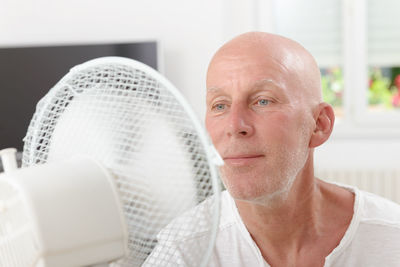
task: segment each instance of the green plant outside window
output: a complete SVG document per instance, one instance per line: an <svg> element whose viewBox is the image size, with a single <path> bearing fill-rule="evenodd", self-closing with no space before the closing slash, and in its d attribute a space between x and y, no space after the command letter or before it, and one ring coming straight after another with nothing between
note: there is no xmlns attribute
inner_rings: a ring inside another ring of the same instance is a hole
<svg viewBox="0 0 400 267"><path fill-rule="evenodd" d="M383 68L371 67L369 70L368 90L367 95L369 108L372 110L383 110L400 109L400 67ZM337 113L341 114L343 104L344 82L342 68L338 67L334 67L330 68L321 68L321 82L324 101L332 105Z"/></svg>

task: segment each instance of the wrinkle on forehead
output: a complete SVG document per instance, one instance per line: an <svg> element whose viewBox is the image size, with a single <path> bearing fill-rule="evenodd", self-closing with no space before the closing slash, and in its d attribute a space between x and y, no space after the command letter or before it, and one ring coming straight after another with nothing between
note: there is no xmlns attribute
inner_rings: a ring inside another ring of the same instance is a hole
<svg viewBox="0 0 400 267"><path fill-rule="evenodd" d="M268 78L264 78L264 79L259 80L254 83L254 88L258 88L263 86L267 84L270 84L276 87L280 87L279 83L278 85L274 80ZM217 92L221 91L221 88L214 86L207 88L207 92L214 93L212 92Z"/></svg>

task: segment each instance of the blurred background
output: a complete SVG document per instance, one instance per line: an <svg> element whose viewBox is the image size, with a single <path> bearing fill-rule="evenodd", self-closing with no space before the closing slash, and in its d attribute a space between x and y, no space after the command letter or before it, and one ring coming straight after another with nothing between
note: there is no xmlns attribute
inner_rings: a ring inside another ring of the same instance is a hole
<svg viewBox="0 0 400 267"><path fill-rule="evenodd" d="M325 100L334 106L337 119L333 135L329 142L316 150L316 172L322 178L356 185L361 188L380 194L400 203L400 21L397 14L400 9L400 0L239 0L107 0L0 0L0 81L0 136L13 136L16 142L0 142L1 146L22 146L22 138L37 101L71 66L100 55L120 55L138 58L156 68L172 82L185 96L202 121L205 113L205 76L207 65L212 55L221 44L244 31L258 30L281 34L298 41L314 55L321 69L323 89ZM112 45L131 47L139 44L147 44L145 50L128 51ZM29 76L28 84L19 89L13 85ZM40 80L48 83L38 88L28 85ZM54 74L48 67L55 65L63 74ZM46 48L42 54L35 54L36 47ZM153 59L139 57L148 52ZM56 54L65 56L54 58L54 52L57 47ZM99 54L91 53L100 50Z"/></svg>

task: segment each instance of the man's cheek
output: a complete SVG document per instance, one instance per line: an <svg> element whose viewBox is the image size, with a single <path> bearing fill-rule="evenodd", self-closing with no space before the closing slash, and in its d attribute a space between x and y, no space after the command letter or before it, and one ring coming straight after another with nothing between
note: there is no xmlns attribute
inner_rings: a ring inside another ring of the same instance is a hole
<svg viewBox="0 0 400 267"><path fill-rule="evenodd" d="M217 124L211 124L209 123L206 127L208 133L214 145L218 149L217 145L222 142L224 133L222 128Z"/></svg>

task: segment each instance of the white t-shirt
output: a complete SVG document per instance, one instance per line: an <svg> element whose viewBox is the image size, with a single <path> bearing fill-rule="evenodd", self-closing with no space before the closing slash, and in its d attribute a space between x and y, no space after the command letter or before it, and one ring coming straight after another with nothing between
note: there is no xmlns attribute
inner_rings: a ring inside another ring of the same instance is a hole
<svg viewBox="0 0 400 267"><path fill-rule="evenodd" d="M373 267L379 266L386 267L400 267L400 206L390 201L370 193L365 192L353 187L340 185L355 194L354 213L352 220L344 236L339 244L325 259L325 267ZM265 267L270 266L263 258L260 251L247 230L240 217L233 199L228 192L224 191L221 195L221 215L215 247L208 266L213 267ZM180 247L184 246L184 240L195 240L199 242L205 237L205 233L199 230L172 241L168 241L169 245ZM186 266L184 256L187 252L177 250L169 266ZM157 255L157 247L155 253L149 257L151 262ZM202 212L205 206L203 202L197 210Z"/></svg>

